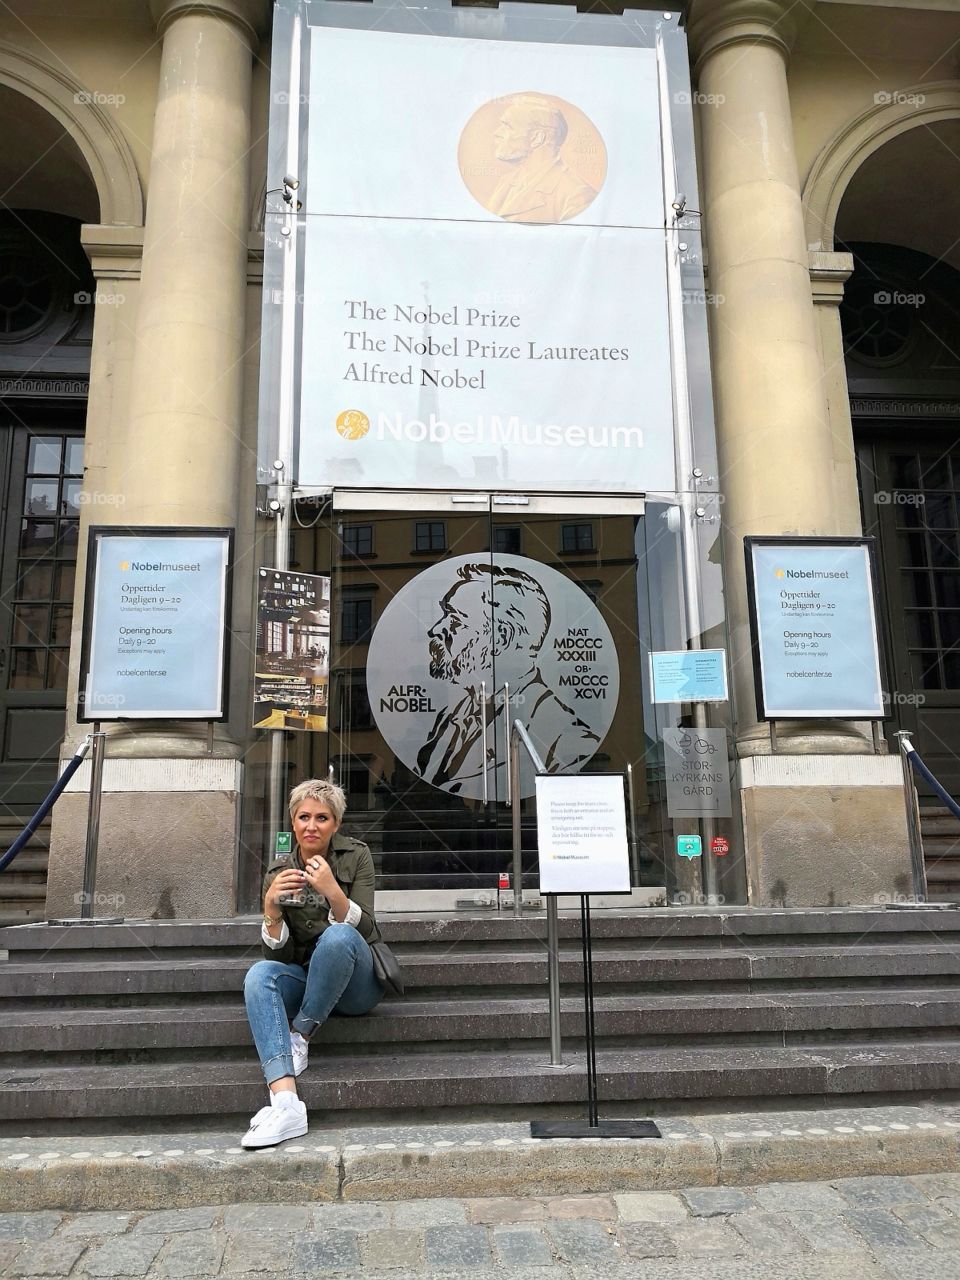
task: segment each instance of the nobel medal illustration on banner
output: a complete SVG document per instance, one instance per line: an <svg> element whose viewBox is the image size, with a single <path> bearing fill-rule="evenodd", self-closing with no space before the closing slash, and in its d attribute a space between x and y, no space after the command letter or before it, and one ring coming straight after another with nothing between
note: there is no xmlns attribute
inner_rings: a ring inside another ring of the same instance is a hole
<svg viewBox="0 0 960 1280"><path fill-rule="evenodd" d="M558 97L527 91L499 98L478 109L465 126L458 149L459 172L472 195L483 207L507 221L540 224L565 222L586 210L598 194L606 175L606 151L600 132L578 108Z"/></svg>
<svg viewBox="0 0 960 1280"><path fill-rule="evenodd" d="M262 568L259 573L257 624L257 647L254 700L254 727L322 731L327 730L330 638L330 577Z"/></svg>
<svg viewBox="0 0 960 1280"><path fill-rule="evenodd" d="M297 479L305 487L509 488L529 492L565 490L575 469L579 486L601 492L671 491L675 486L670 338L658 83L655 50L609 48L588 60L576 46L465 39L331 28L311 43L308 148L310 183L305 194L303 329Z"/></svg>
<svg viewBox="0 0 960 1280"><path fill-rule="evenodd" d="M524 723L549 772L581 770L597 752L613 720L619 694L619 665L612 635L594 603L573 581L539 562L512 555L452 557L423 571L401 589L384 611L371 640L367 669L368 698L377 727L401 761L431 785L462 797L482 799L485 770L491 800L497 786L504 795L507 719L502 687L509 685L510 717ZM523 795L534 794L533 773L526 769L521 773Z"/></svg>

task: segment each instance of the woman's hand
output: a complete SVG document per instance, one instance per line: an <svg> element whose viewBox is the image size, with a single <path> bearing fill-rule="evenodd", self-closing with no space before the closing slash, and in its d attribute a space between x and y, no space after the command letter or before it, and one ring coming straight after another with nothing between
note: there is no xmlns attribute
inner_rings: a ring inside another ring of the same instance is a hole
<svg viewBox="0 0 960 1280"><path fill-rule="evenodd" d="M302 891L305 879L304 873L297 868L289 867L280 871L272 881L264 897L264 914L275 917L282 915L282 907L279 901L281 897L298 894Z"/></svg>
<svg viewBox="0 0 960 1280"><path fill-rule="evenodd" d="M349 905L349 900L337 882L330 866L326 859L320 855L314 854L306 861L306 881L314 890L325 898L335 919L340 922L344 921Z"/></svg>
<svg viewBox="0 0 960 1280"><path fill-rule="evenodd" d="M332 870L326 859L319 855L314 855L305 863L306 871L305 877L308 884L318 893L329 901L332 893L337 893L338 887Z"/></svg>

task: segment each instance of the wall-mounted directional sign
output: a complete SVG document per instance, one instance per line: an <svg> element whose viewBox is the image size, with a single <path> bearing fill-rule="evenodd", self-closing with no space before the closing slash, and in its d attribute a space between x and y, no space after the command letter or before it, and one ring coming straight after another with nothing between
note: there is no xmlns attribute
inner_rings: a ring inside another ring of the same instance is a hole
<svg viewBox="0 0 960 1280"><path fill-rule="evenodd" d="M100 526L89 531L78 719L82 721L133 719L223 719L225 715L227 628L232 531L225 529L122 528Z"/></svg>
<svg viewBox="0 0 960 1280"><path fill-rule="evenodd" d="M764 719L846 718L851 719L882 719L886 717L882 660L877 626L876 575L873 538L746 538L745 545L758 715Z"/></svg>
<svg viewBox="0 0 960 1280"><path fill-rule="evenodd" d="M711 816L728 817L732 816L729 768L726 730L717 728L705 729L672 728L662 730L668 814L675 818Z"/></svg>

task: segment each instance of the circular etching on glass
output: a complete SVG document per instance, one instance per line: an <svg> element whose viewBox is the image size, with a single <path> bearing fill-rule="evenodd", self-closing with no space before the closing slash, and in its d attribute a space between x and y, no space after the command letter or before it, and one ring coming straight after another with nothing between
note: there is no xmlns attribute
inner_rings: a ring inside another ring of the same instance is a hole
<svg viewBox="0 0 960 1280"><path fill-rule="evenodd" d="M556 225L577 216L591 204L605 181L607 169L607 151L599 130L578 107L554 95L526 91L495 99L481 106L471 117L462 131L458 148L458 163L462 179L473 197L490 212L509 222Z"/></svg>
<svg viewBox="0 0 960 1280"><path fill-rule="evenodd" d="M619 696L619 665L612 635L596 606L577 584L550 567L520 556L476 554L451 558L428 568L405 585L386 607L370 642L366 681L371 709L380 732L399 760L432 785L465 798L481 799L486 768L489 799L505 796L506 722L503 687L509 685L510 718L523 721L549 772L576 771L593 758L612 722ZM522 769L522 795L534 794L533 771Z"/></svg>

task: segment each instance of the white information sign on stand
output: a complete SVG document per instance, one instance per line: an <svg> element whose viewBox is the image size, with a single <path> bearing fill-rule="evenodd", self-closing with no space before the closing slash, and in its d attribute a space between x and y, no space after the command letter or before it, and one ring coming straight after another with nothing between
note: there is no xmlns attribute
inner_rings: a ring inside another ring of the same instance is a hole
<svg viewBox="0 0 960 1280"><path fill-rule="evenodd" d="M623 775L572 775L537 776L536 784L540 890L543 894L630 893L630 871Z"/></svg>

